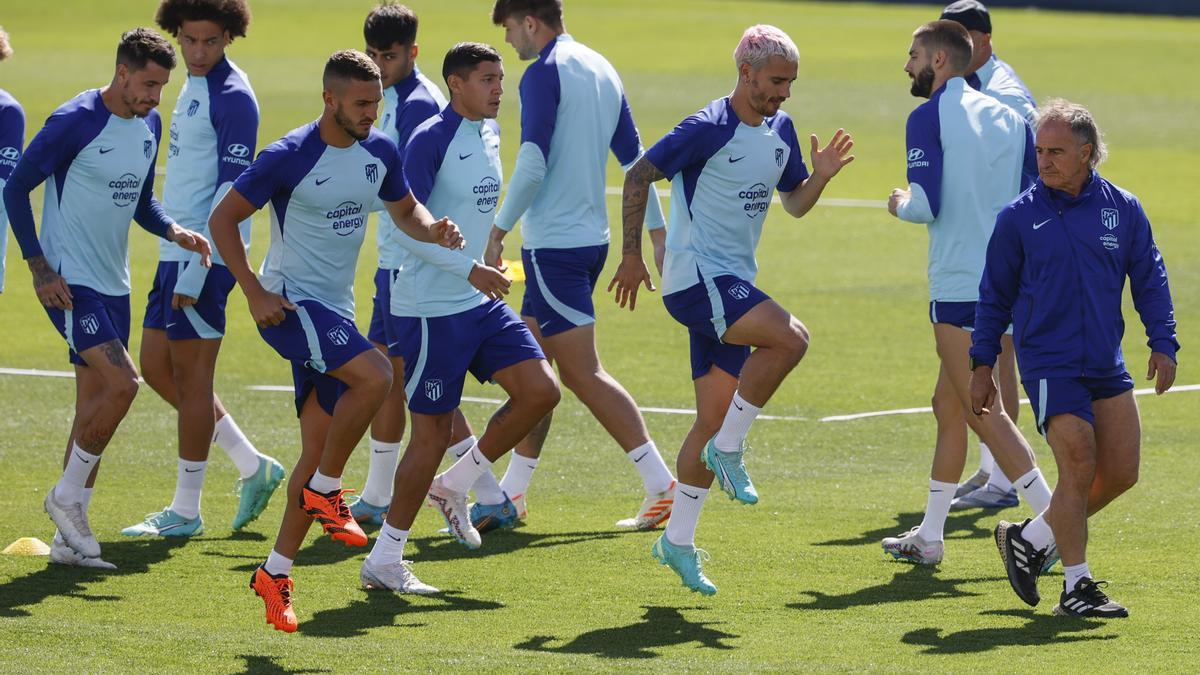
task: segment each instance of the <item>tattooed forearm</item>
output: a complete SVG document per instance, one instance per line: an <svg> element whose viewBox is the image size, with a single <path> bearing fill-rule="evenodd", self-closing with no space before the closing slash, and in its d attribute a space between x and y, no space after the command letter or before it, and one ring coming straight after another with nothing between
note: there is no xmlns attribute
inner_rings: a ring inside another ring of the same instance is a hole
<svg viewBox="0 0 1200 675"><path fill-rule="evenodd" d="M626 174L623 191L623 253L640 253L642 234L648 197L651 183L666 177L643 155Z"/></svg>
<svg viewBox="0 0 1200 675"><path fill-rule="evenodd" d="M57 276L44 256L36 256L28 260L28 265L33 275L35 287L40 287L55 281Z"/></svg>

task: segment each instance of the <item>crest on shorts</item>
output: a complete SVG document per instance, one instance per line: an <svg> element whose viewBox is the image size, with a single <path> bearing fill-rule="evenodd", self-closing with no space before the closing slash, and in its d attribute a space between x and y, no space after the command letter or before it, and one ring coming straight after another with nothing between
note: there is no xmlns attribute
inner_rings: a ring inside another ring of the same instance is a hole
<svg viewBox="0 0 1200 675"><path fill-rule="evenodd" d="M198 100L191 100L186 113L188 117L194 117L198 110L200 103Z"/></svg>
<svg viewBox="0 0 1200 675"><path fill-rule="evenodd" d="M368 181L373 184L377 182L378 178L378 167L377 163L368 163L365 168L365 174Z"/></svg>
<svg viewBox="0 0 1200 675"><path fill-rule="evenodd" d="M441 379L426 379L424 385L425 397L431 401L436 401L440 399L443 393L443 387Z"/></svg>
<svg viewBox="0 0 1200 675"><path fill-rule="evenodd" d="M153 141L151 140L145 140L144 143L143 150L145 155L148 159L152 157Z"/></svg>
<svg viewBox="0 0 1200 675"><path fill-rule="evenodd" d="M750 296L750 289L745 283L739 282L730 287L728 290L730 296L737 300L744 300Z"/></svg>
<svg viewBox="0 0 1200 675"><path fill-rule="evenodd" d="M784 166L784 148L775 148L775 161L780 168Z"/></svg>
<svg viewBox="0 0 1200 675"><path fill-rule="evenodd" d="M95 335L99 329L99 321L93 312L82 317L79 321L79 325L84 332L90 335Z"/></svg>
<svg viewBox="0 0 1200 675"><path fill-rule="evenodd" d="M336 325L327 332L327 337L331 343L337 346L345 346L350 340L348 331L343 325Z"/></svg>
<svg viewBox="0 0 1200 675"><path fill-rule="evenodd" d="M1109 230L1114 230L1119 224L1119 213L1117 209L1109 208L1103 208L1101 211L1101 223Z"/></svg>

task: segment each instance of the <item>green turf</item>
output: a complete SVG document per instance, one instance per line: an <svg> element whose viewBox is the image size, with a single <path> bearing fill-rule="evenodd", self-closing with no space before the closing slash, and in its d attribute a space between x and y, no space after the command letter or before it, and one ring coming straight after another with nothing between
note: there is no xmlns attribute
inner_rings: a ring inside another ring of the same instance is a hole
<svg viewBox="0 0 1200 675"><path fill-rule="evenodd" d="M749 466L763 497L756 507L736 507L714 492L702 521L698 542L714 556L706 569L721 591L711 600L689 594L648 556L655 534L617 534L610 524L630 514L640 496L635 471L573 396L565 395L530 497L532 519L523 529L486 538L483 550L466 553L435 532L440 522L428 511L417 520L409 553L421 578L450 592L430 599L368 594L356 588L362 554L311 536L295 570L300 633L285 637L262 624L261 602L245 587L251 570L268 552L280 512L278 500L246 533L231 537L233 467L215 451L203 505L209 534L188 543L122 540L118 530L170 502L175 470L173 415L145 388L107 453L91 519L116 574L46 566L45 558L0 558L0 671L202 671L687 669L957 671L1191 670L1200 655L1196 588L1198 392L1142 399L1144 458L1140 485L1092 522L1091 564L1134 618L1112 623L1062 620L1022 605L1009 590L989 536L996 514L951 515L946 562L936 571L885 561L877 541L919 521L934 431L929 414L824 424L825 415L925 405L938 368L926 317L925 229L893 220L883 210L818 207L798 224L774 208L760 246L761 286L806 322L815 337L808 357L766 411L805 419L757 423ZM733 84L730 53L743 27L764 20L789 30L802 49L800 76L787 107L801 131L827 136L840 125L854 132L858 159L828 189L829 196L881 200L903 180L903 121L915 102L901 69L912 28L937 14L935 8L801 3L568 0L567 22L576 37L607 55L622 74L646 144ZM1195 235L1197 139L1197 20L996 10L996 46L1041 99L1056 94L1090 105L1107 134L1112 156L1104 174L1142 197L1169 266L1183 342L1200 319L1200 239ZM2 18L17 55L0 66L0 84L25 103L31 138L48 112L76 92L108 81L114 40L124 28L151 22L154 2L6 3ZM229 52L251 76L263 111L262 144L319 114L317 77L326 53L359 44L364 2L255 0L252 33ZM53 534L39 503L57 475L74 389L63 379L0 376L1 546L18 537ZM636 314L620 313L600 296L600 350L606 366L644 406L691 407L685 336L654 297L644 297ZM247 385L288 383L288 369L258 337L236 292L217 383L224 401L259 447L289 463L297 456L297 428L288 394L250 391ZM516 84L523 67L487 20L488 1L421 2L423 65L434 76L446 47L465 38L497 43L507 61L510 91L501 114L509 171L518 139ZM29 277L11 241L7 291L0 299L0 366L63 370L65 348L28 290ZM156 242L135 228L131 236L136 326L154 266ZM670 458L691 422L685 415L647 414L650 431ZM1147 349L1131 309L1126 347L1134 376L1141 376ZM375 252L366 250L360 262L359 304L366 306ZM1021 421L1052 479L1055 472L1043 441L1033 435L1026 407ZM353 457L346 482L361 484L367 459ZM481 428L490 406L468 402L467 416ZM1180 384L1197 383L1184 350ZM253 257L262 258L266 238L259 220ZM470 385L467 395L498 397L498 389ZM181 80L178 72L164 97L168 112ZM1056 571L1041 586L1048 597L1061 578Z"/></svg>

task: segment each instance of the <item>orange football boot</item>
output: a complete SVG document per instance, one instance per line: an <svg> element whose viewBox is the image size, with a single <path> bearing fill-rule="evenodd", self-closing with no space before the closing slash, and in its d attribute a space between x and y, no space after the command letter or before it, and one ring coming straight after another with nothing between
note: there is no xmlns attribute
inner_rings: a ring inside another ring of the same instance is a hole
<svg viewBox="0 0 1200 675"><path fill-rule="evenodd" d="M356 522L344 500L343 495L354 490L337 490L327 496L313 490L304 485L298 504L307 514L319 522L333 540L342 542L349 546L365 546L369 543L367 536Z"/></svg>
<svg viewBox="0 0 1200 675"><path fill-rule="evenodd" d="M275 629L290 633L297 631L298 623L292 605L291 598L294 586L293 581L286 575L274 576L269 574L261 564L253 574L249 586L265 602L266 622L272 625Z"/></svg>

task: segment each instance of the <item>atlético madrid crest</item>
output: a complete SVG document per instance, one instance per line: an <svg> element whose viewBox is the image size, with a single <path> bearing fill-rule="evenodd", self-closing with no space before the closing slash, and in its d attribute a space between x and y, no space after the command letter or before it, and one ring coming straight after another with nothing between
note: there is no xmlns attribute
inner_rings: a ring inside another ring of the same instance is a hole
<svg viewBox="0 0 1200 675"><path fill-rule="evenodd" d="M443 393L443 387L441 379L427 379L424 383L425 394L428 400L432 401L436 401L440 399Z"/></svg>
<svg viewBox="0 0 1200 675"><path fill-rule="evenodd" d="M775 148L775 160L780 168L784 165L784 148Z"/></svg>
<svg viewBox="0 0 1200 675"><path fill-rule="evenodd" d="M378 178L378 167L376 163L368 163L365 168L365 175L368 181L373 184L377 182Z"/></svg>
<svg viewBox="0 0 1200 675"><path fill-rule="evenodd" d="M1101 211L1101 220L1103 225L1109 230L1115 229L1119 224L1119 213L1116 209L1110 208L1103 208Z"/></svg>

